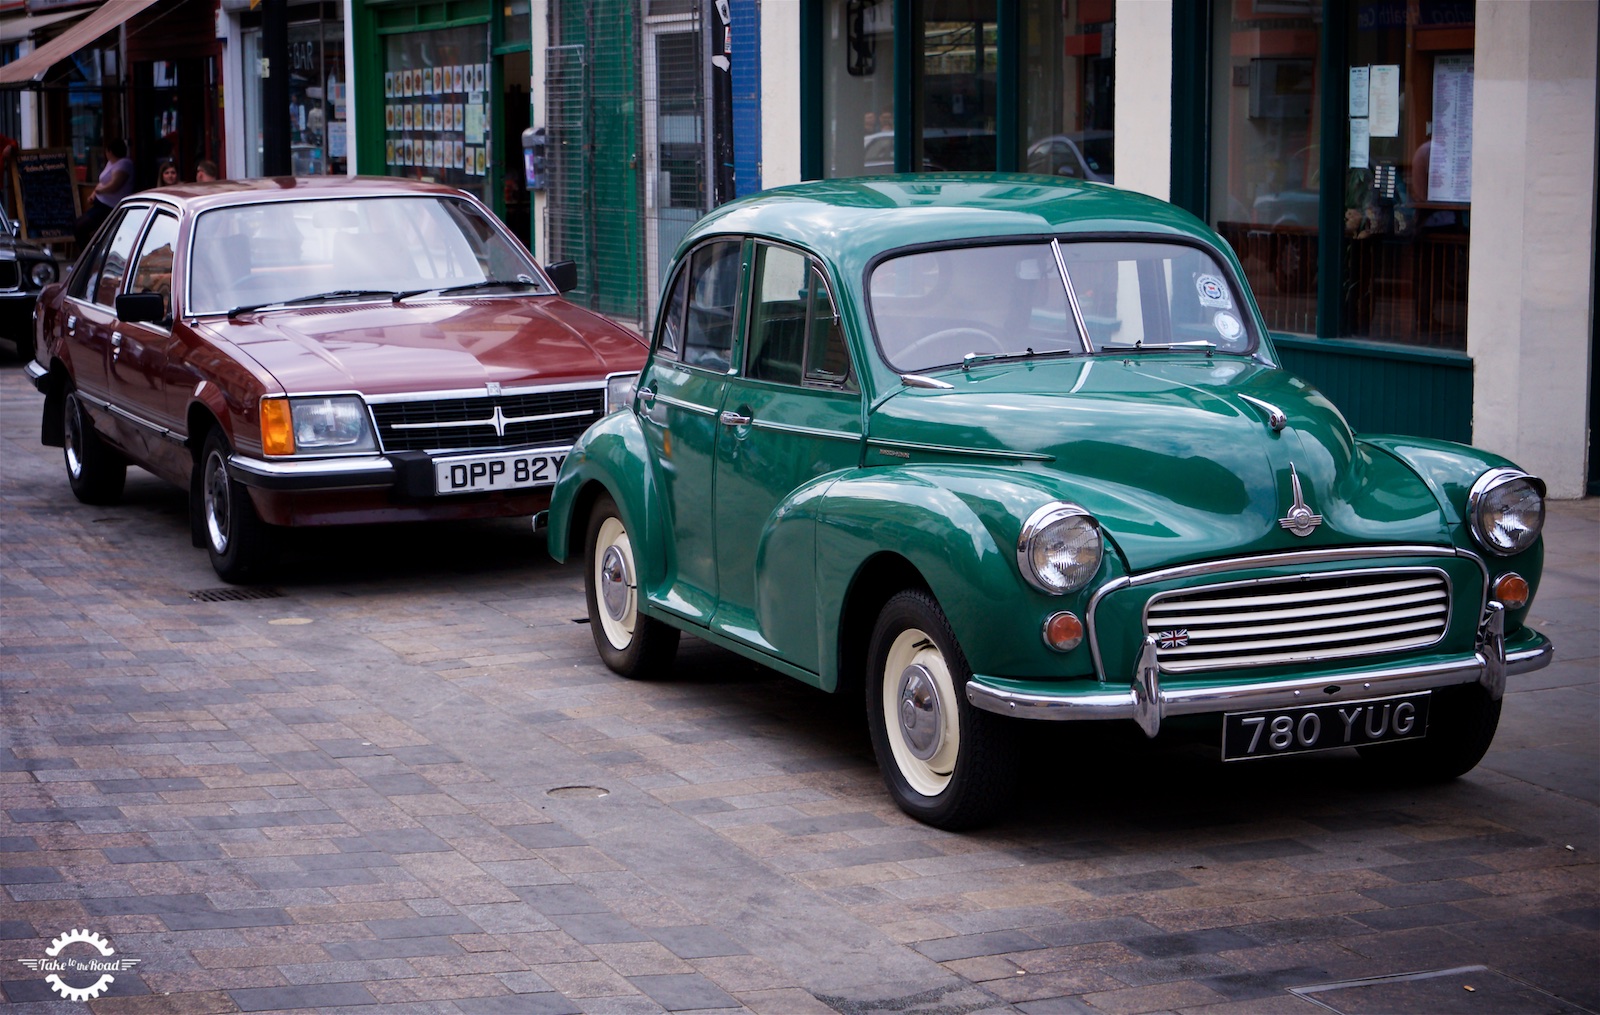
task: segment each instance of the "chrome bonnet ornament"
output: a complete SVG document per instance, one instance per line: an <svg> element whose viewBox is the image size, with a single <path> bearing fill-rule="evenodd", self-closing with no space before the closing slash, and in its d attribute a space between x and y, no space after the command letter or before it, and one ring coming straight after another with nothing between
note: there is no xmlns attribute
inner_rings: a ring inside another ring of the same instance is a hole
<svg viewBox="0 0 1600 1015"><path fill-rule="evenodd" d="M1278 521L1281 527L1300 537L1309 536L1322 522L1324 517L1311 511L1304 499L1302 488L1295 466L1291 462L1291 479L1293 495L1293 501L1287 515Z"/></svg>

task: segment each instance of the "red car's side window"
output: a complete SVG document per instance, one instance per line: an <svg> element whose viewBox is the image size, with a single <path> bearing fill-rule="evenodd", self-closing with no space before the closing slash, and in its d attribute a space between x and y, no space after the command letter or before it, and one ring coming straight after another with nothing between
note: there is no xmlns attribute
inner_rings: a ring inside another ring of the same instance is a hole
<svg viewBox="0 0 1600 1015"><path fill-rule="evenodd" d="M92 301L103 306L113 306L127 273L134 246L145 220L144 209L126 214L116 227L111 237L104 260L97 277L93 282Z"/></svg>

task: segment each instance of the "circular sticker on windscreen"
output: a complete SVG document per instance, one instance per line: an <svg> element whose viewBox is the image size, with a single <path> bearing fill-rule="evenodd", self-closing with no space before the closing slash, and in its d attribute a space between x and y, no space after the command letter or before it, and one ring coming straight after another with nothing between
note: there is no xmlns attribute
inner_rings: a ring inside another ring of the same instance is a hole
<svg viewBox="0 0 1600 1015"><path fill-rule="evenodd" d="M1228 292L1220 278L1204 273L1196 278L1196 287L1200 302L1204 306L1225 309L1232 309L1232 302Z"/></svg>
<svg viewBox="0 0 1600 1015"><path fill-rule="evenodd" d="M1238 338L1243 333L1243 326L1239 319L1230 313L1218 312L1214 317L1213 322L1217 331L1225 340L1232 341Z"/></svg>

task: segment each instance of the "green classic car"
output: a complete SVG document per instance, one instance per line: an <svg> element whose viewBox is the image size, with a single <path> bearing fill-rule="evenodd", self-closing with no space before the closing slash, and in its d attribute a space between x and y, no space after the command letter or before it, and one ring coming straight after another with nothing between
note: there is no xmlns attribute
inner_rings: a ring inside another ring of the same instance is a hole
<svg viewBox="0 0 1600 1015"><path fill-rule="evenodd" d="M1125 720L1152 737L1171 725L1210 730L1227 761L1347 747L1407 778L1451 779L1478 764L1494 736L1507 676L1547 665L1552 646L1525 623L1542 566L1543 483L1493 454L1456 444L1399 436L1356 435L1322 394L1280 367L1235 255L1210 228L1170 204L1095 184L1021 175L942 175L819 182L772 190L725 206L698 222L677 250L632 406L594 423L565 459L548 516L550 553L583 558L591 628L602 660L622 676L645 677L668 669L682 630L826 690L864 695L874 747L893 799L918 820L953 829L993 818L1016 779L1019 720Z"/></svg>

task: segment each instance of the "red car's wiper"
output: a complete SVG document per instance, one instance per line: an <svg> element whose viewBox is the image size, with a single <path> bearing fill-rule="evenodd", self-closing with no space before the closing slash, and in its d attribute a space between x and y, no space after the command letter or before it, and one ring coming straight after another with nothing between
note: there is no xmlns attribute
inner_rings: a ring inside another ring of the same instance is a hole
<svg viewBox="0 0 1600 1015"><path fill-rule="evenodd" d="M428 293L436 293L441 296L480 289L502 287L543 288L542 282L526 279L488 279L480 281L440 288L436 287L398 292L393 295L393 302L397 303L410 297Z"/></svg>
<svg viewBox="0 0 1600 1015"><path fill-rule="evenodd" d="M284 300L277 300L236 307L228 311L227 316L231 319L239 315L274 306L289 306L326 300L384 296L393 297L397 294L390 290L354 289L340 289Z"/></svg>

